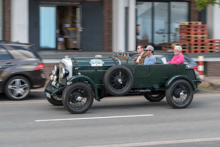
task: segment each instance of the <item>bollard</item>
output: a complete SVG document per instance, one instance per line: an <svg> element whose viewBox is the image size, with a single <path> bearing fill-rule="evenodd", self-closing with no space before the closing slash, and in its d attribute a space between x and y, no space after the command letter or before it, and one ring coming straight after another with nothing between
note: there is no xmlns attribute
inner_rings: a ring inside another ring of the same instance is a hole
<svg viewBox="0 0 220 147"><path fill-rule="evenodd" d="M203 81L204 77L204 61L203 63L204 59L204 56L198 56L198 71L200 76L200 80L201 78Z"/></svg>

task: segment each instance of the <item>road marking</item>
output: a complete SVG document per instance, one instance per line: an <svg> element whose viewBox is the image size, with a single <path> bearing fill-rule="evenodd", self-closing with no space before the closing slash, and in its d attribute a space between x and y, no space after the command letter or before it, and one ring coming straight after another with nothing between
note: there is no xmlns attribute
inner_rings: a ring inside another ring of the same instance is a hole
<svg viewBox="0 0 220 147"><path fill-rule="evenodd" d="M59 119L51 119L39 120L35 120L35 122L44 122L59 121L68 121L73 120L71 121L80 120L88 120L103 119L107 119L122 118L129 118L138 117L142 117L155 116L152 114L147 114L143 115L133 115L119 116L114 116L100 117L93 117L79 118L73 118Z"/></svg>
<svg viewBox="0 0 220 147"><path fill-rule="evenodd" d="M146 142L135 143L119 144L103 145L86 146L83 147L128 147L141 146L145 146L160 145L174 144L187 143L196 143L203 142L216 141L220 141L220 137L215 137L217 138L203 138L191 139L175 140L162 141Z"/></svg>

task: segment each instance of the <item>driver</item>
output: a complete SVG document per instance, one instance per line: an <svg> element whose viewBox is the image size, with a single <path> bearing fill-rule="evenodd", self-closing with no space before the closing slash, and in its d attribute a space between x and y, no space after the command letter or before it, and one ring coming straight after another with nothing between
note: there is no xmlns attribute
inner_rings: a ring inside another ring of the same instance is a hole
<svg viewBox="0 0 220 147"><path fill-rule="evenodd" d="M140 54L132 61L136 64L143 64L146 57L147 57L147 53L144 52L144 46L142 45L138 45L137 48L137 52Z"/></svg>
<svg viewBox="0 0 220 147"><path fill-rule="evenodd" d="M145 50L147 55L147 56L144 61L144 65L151 65L156 63L156 59L154 55L153 56L154 47L150 45L149 44Z"/></svg>

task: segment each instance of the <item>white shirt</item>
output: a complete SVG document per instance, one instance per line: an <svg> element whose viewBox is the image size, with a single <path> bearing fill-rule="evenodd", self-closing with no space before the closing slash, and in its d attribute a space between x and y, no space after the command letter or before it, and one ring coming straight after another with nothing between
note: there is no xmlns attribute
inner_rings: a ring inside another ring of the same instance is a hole
<svg viewBox="0 0 220 147"><path fill-rule="evenodd" d="M138 57L136 61L136 62L140 62L139 61L144 52L142 52Z"/></svg>

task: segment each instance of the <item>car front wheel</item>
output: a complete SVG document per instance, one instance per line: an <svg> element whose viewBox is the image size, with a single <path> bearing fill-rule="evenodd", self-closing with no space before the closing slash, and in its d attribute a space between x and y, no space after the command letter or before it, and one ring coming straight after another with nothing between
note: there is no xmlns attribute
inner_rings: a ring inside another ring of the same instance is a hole
<svg viewBox="0 0 220 147"><path fill-rule="evenodd" d="M4 91L7 97L12 100L22 100L28 97L30 90L30 83L28 79L22 76L16 76L11 78L7 81L7 82L5 86Z"/></svg>
<svg viewBox="0 0 220 147"><path fill-rule="evenodd" d="M80 113L84 113L89 110L89 109L92 105L93 104L93 100L94 98L92 89L87 85L83 83L79 82L77 83L75 83L66 87L63 93L62 100L63 104L65 109L71 113L79 114Z"/></svg>
<svg viewBox="0 0 220 147"><path fill-rule="evenodd" d="M192 87L190 83L185 80L176 80L178 81L174 81L170 87L166 90L166 98L169 105L174 108L184 108L188 106L192 101L193 100L194 92Z"/></svg>

